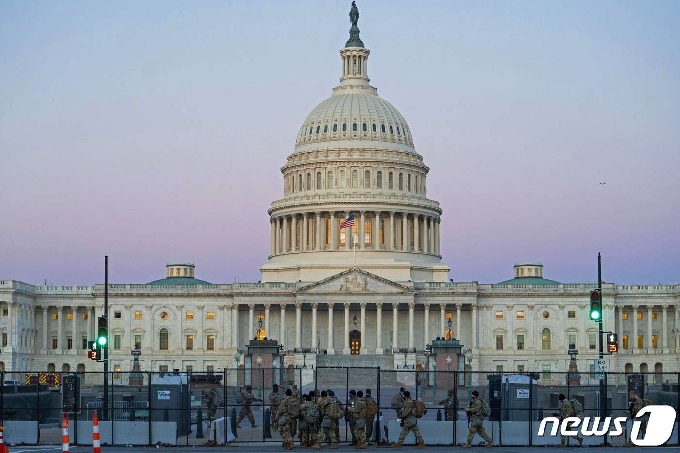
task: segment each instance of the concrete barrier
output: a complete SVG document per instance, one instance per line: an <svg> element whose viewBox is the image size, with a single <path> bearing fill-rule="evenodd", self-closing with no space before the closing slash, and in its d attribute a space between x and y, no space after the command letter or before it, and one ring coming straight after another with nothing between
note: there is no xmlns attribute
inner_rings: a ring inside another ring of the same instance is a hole
<svg viewBox="0 0 680 453"><path fill-rule="evenodd" d="M113 427L114 441L115 445L149 445L149 423L146 421L115 421ZM176 430L176 422L151 422L151 444L158 442L173 445L177 445ZM78 421L78 444L85 445L93 445L92 425L92 421ZM101 445L112 445L112 426L111 422L101 420L99 424ZM72 423L69 429L70 442L74 443L74 432Z"/></svg>
<svg viewBox="0 0 680 453"><path fill-rule="evenodd" d="M4 430L3 435L5 444L18 444L22 443L29 444L38 444L38 421L11 421L9 420L4 422Z"/></svg>
<svg viewBox="0 0 680 453"><path fill-rule="evenodd" d="M221 444L225 442L225 430L227 435L226 442L228 443L234 440L235 438L231 431L229 424L229 419L223 417L213 421L211 425L207 428L208 438L210 440L215 440L217 444Z"/></svg>

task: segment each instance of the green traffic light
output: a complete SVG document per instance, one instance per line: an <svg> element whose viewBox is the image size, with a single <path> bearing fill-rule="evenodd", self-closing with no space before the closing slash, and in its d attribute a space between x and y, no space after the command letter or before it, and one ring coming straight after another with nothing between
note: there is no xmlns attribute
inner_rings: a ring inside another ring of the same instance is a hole
<svg viewBox="0 0 680 453"><path fill-rule="evenodd" d="M99 345L103 346L106 345L107 341L107 338L103 336L101 337L99 337L97 341Z"/></svg>
<svg viewBox="0 0 680 453"><path fill-rule="evenodd" d="M592 320L599 320L600 314L598 311L591 311L591 312L590 316Z"/></svg>

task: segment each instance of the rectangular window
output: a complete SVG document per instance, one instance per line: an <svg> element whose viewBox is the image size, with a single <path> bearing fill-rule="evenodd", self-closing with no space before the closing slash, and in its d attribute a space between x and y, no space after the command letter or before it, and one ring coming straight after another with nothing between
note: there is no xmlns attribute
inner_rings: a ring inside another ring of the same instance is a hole
<svg viewBox="0 0 680 453"><path fill-rule="evenodd" d="M215 312L213 311L208 311L206 315L206 319L211 320L215 320Z"/></svg>
<svg viewBox="0 0 680 453"><path fill-rule="evenodd" d="M185 315L185 318L188 319L194 319L194 312L192 311L187 311Z"/></svg>
<svg viewBox="0 0 680 453"><path fill-rule="evenodd" d="M524 350L524 335L522 334L518 334L517 337L517 349L520 350Z"/></svg>
<svg viewBox="0 0 680 453"><path fill-rule="evenodd" d="M81 345L81 349L84 350L88 349L88 341L87 337L83 337L82 340Z"/></svg>
<svg viewBox="0 0 680 453"><path fill-rule="evenodd" d="M358 188L358 174L357 170L352 170L351 175L351 184L352 188Z"/></svg>
<svg viewBox="0 0 680 453"><path fill-rule="evenodd" d="M388 174L388 189L392 190L393 188L393 174L394 173L390 172Z"/></svg>
<svg viewBox="0 0 680 453"><path fill-rule="evenodd" d="M134 347L137 349L141 349L142 345L142 335L136 334L134 337Z"/></svg>
<svg viewBox="0 0 680 453"><path fill-rule="evenodd" d="M206 349L211 351L215 350L215 335L214 335L210 334L212 335L207 335L206 348Z"/></svg>
<svg viewBox="0 0 680 453"><path fill-rule="evenodd" d="M382 172L380 171L377 172L376 187L379 189L383 188L382 187Z"/></svg>
<svg viewBox="0 0 680 453"><path fill-rule="evenodd" d="M330 245L331 243L331 221L330 219L326 219L326 236L325 234L326 241L326 245Z"/></svg>
<svg viewBox="0 0 680 453"><path fill-rule="evenodd" d="M503 374L504 370L504 366L502 365L496 365L496 374Z"/></svg>
<svg viewBox="0 0 680 453"><path fill-rule="evenodd" d="M551 365L547 364L549 365L543 365L542 368L542 378L547 380L551 380Z"/></svg>
<svg viewBox="0 0 680 453"><path fill-rule="evenodd" d="M624 350L628 350L629 348L629 336L624 334L622 342L623 344L623 348Z"/></svg>
<svg viewBox="0 0 680 453"><path fill-rule="evenodd" d="M59 317L58 313L53 313L52 315L52 319L54 320L58 320L59 318Z"/></svg>
<svg viewBox="0 0 680 453"><path fill-rule="evenodd" d="M194 335L187 335L186 338L186 350L193 350Z"/></svg>
<svg viewBox="0 0 680 453"><path fill-rule="evenodd" d="M191 365L185 365L185 369L186 373L191 374L193 371L193 366Z"/></svg>
<svg viewBox="0 0 680 453"><path fill-rule="evenodd" d="M88 320L88 315L89 314L86 313L82 314L82 320Z"/></svg>
<svg viewBox="0 0 680 453"><path fill-rule="evenodd" d="M576 347L577 339L577 335L575 334L568 334L568 346L571 350L572 346L574 348Z"/></svg>
<svg viewBox="0 0 680 453"><path fill-rule="evenodd" d="M637 348L639 349L643 349L644 347L644 336L642 335L638 335L637 338Z"/></svg>
<svg viewBox="0 0 680 453"><path fill-rule="evenodd" d="M6 333L2 333L2 346L5 347L7 346L8 340L8 334Z"/></svg>
<svg viewBox="0 0 680 453"><path fill-rule="evenodd" d="M117 334L115 335L114 336L113 349L116 350L120 350L121 348L121 335Z"/></svg>
<svg viewBox="0 0 680 453"><path fill-rule="evenodd" d="M596 377L595 372L595 365L593 364L589 364L589 372L590 378L594 378Z"/></svg>
<svg viewBox="0 0 680 453"><path fill-rule="evenodd" d="M114 375L112 376L116 379L120 379L121 375L121 366L119 365L114 365L114 371L113 369Z"/></svg>
<svg viewBox="0 0 680 453"><path fill-rule="evenodd" d="M520 373L524 373L525 369L525 366L523 365L517 365L517 372Z"/></svg>
<svg viewBox="0 0 680 453"><path fill-rule="evenodd" d="M652 345L653 349L658 349L658 335L652 335Z"/></svg>
<svg viewBox="0 0 680 453"><path fill-rule="evenodd" d="M67 319L68 321L72 321L73 319L73 313L67 313Z"/></svg>
<svg viewBox="0 0 680 453"><path fill-rule="evenodd" d="M8 310L7 308L3 308L2 311L2 315L3 317L7 317L8 315Z"/></svg>
<svg viewBox="0 0 680 453"><path fill-rule="evenodd" d="M73 341L72 337L67 337L67 349L69 350L73 349Z"/></svg>
<svg viewBox="0 0 680 453"><path fill-rule="evenodd" d="M159 365L159 372L164 373L168 372L168 365Z"/></svg>
<svg viewBox="0 0 680 453"><path fill-rule="evenodd" d="M135 316L134 314L135 319L142 319L142 312L140 311L135 311Z"/></svg>
<svg viewBox="0 0 680 453"><path fill-rule="evenodd" d="M214 365L208 365L207 364L206 369L207 374L214 374Z"/></svg>
<svg viewBox="0 0 680 453"><path fill-rule="evenodd" d="M516 313L516 318L519 319L525 319L525 312L522 310L518 310Z"/></svg>
<svg viewBox="0 0 680 453"><path fill-rule="evenodd" d="M407 189L410 193L411 189L411 174L407 174Z"/></svg>
<svg viewBox="0 0 680 453"><path fill-rule="evenodd" d="M121 319L122 317L122 312L120 311L114 311L114 319Z"/></svg>
<svg viewBox="0 0 680 453"><path fill-rule="evenodd" d="M53 336L52 339L52 349L54 349L56 350L58 346L58 340L56 336Z"/></svg>
<svg viewBox="0 0 680 453"><path fill-rule="evenodd" d="M574 311L568 311L568 319L575 319L576 317L576 312Z"/></svg>
<svg viewBox="0 0 680 453"><path fill-rule="evenodd" d="M653 312L652 314L652 318L653 320L657 320L658 318L658 312Z"/></svg>
<svg viewBox="0 0 680 453"><path fill-rule="evenodd" d="M622 320L628 320L629 314L625 312L623 313L622 314Z"/></svg>
<svg viewBox="0 0 680 453"><path fill-rule="evenodd" d="M365 245L372 245L373 229L372 230L373 222L370 220L366 220L364 226L364 241Z"/></svg>
<svg viewBox="0 0 680 453"><path fill-rule="evenodd" d="M499 350L503 350L503 335L496 335L496 349Z"/></svg>
<svg viewBox="0 0 680 453"><path fill-rule="evenodd" d="M398 190L403 190L403 173L399 173L398 178Z"/></svg>
<svg viewBox="0 0 680 453"><path fill-rule="evenodd" d="M589 333L588 336L589 346L589 350L593 350L597 349L597 333Z"/></svg>
<svg viewBox="0 0 680 453"><path fill-rule="evenodd" d="M637 320L643 320L643 313L639 313L641 312L637 313Z"/></svg>
<svg viewBox="0 0 680 453"><path fill-rule="evenodd" d="M502 319L504 318L504 314L503 311L496 311L495 314L495 318L498 319Z"/></svg>

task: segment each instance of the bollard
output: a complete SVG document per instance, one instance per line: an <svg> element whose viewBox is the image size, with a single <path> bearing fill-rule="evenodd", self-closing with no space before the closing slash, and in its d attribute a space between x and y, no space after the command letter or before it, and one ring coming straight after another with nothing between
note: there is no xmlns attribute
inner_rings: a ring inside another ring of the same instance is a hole
<svg viewBox="0 0 680 453"><path fill-rule="evenodd" d="M93 453L101 453L100 442L99 425L96 411L94 411L93 422Z"/></svg>
<svg viewBox="0 0 680 453"><path fill-rule="evenodd" d="M441 409L438 409L436 417L436 421L442 421L442 418Z"/></svg>
<svg viewBox="0 0 680 453"><path fill-rule="evenodd" d="M69 448L70 444L68 429L68 414L64 412L64 416L62 424L62 453L66 453L69 452Z"/></svg>
<svg viewBox="0 0 680 453"><path fill-rule="evenodd" d="M231 419L231 426L232 434L235 436L233 437L238 437L236 425L236 409L234 408L232 408Z"/></svg>
<svg viewBox="0 0 680 453"><path fill-rule="evenodd" d="M263 437L266 438L270 438L272 437L271 432L271 412L269 408L268 408L266 409L265 410L265 417L263 431Z"/></svg>
<svg viewBox="0 0 680 453"><path fill-rule="evenodd" d="M204 438L203 428L202 425L202 411L200 408L197 412L197 421L196 438Z"/></svg>

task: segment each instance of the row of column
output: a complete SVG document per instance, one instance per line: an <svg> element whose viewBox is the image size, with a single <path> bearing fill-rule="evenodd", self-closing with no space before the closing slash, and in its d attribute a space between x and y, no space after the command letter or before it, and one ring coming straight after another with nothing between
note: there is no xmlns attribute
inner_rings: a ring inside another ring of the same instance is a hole
<svg viewBox="0 0 680 453"><path fill-rule="evenodd" d="M344 317L343 354L350 354L350 303L344 303ZM382 303L376 303L376 354L382 354L384 350L382 344ZM302 348L302 303L295 303L295 348ZM328 311L328 337L327 348L329 353L334 353L334 309L335 303L327 303ZM415 314L415 303L411 302L408 306L408 349L414 348ZM312 348L316 348L319 342L317 335L318 317L318 303L311 303L312 315L311 342ZM447 326L445 319L447 304L440 304L440 319L441 333L432 333L434 337L444 337ZM431 304L427 303L424 306L424 336L425 342L430 342L429 321L429 315ZM234 305L232 319L236 320L232 326L233 344L238 344L238 306ZM251 304L249 308L249 324L248 339L254 338L255 305ZM366 331L366 303L360 303L360 331L363 335ZM286 332L286 304L280 304L280 332ZM397 327L399 316L399 303L392 303L392 325ZM461 305L456 303L456 332L460 333L461 325ZM264 329L269 334L269 317L271 308L271 304L265 304L265 312ZM398 329L392 328L391 348L399 348L398 341ZM362 346L362 353L366 352ZM476 314L476 309L472 311Z"/></svg>
<svg viewBox="0 0 680 453"><path fill-rule="evenodd" d="M390 211L383 216L381 211L361 211L354 221L358 225L357 244L360 250L386 250L420 252L428 254L440 254L440 218L436 216ZM322 212L285 215L273 217L270 222L271 232L270 249L271 255L294 252L329 250L341 250L339 224L350 215L352 211L330 211L327 216L322 216ZM345 228L344 249L349 250L353 247L352 228ZM330 219L330 239L326 233L326 219ZM366 237L369 224L371 232L370 237Z"/></svg>
<svg viewBox="0 0 680 453"><path fill-rule="evenodd" d="M636 306L632 306L632 331L629 331L628 350L632 350L639 349L637 339L639 331L638 315L639 311L646 312L647 324L646 335L643 336L644 342L643 349L653 349L653 306L640 307ZM662 314L661 327L661 341L660 350L668 349L667 324L668 319L667 310L671 307L668 305L661 305ZM680 349L680 326L677 321L680 319L680 306L674 305L674 326L672 330L674 337L674 347L676 350ZM619 337L622 337L624 330L623 326L624 318L624 307L615 307L618 311L618 326ZM622 344L622 338L620 340Z"/></svg>
<svg viewBox="0 0 680 453"><path fill-rule="evenodd" d="M80 307L76 306L66 307L57 307L57 343L56 348L48 347L48 343L50 330L48 327L48 321L50 317L49 306L42 306L42 318L43 322L42 335L43 342L42 347L43 350L54 349L64 349L63 337L64 325L64 312L68 313L72 313L72 338L73 350L81 349L78 325L78 309L83 308L88 315L88 331L87 329L88 339L94 332L95 307Z"/></svg>

